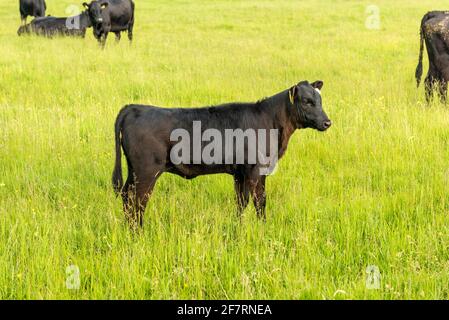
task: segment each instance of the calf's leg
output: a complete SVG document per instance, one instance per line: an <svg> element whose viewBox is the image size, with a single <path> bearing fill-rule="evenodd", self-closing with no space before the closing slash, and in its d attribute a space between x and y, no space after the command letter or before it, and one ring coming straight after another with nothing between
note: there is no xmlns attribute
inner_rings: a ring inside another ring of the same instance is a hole
<svg viewBox="0 0 449 320"><path fill-rule="evenodd" d="M425 82L424 80L425 90L425 95L427 103L431 103L430 102L433 98L433 93L434 89L435 79L431 73L429 73L426 77Z"/></svg>
<svg viewBox="0 0 449 320"><path fill-rule="evenodd" d="M264 220L266 220L266 214L265 210L266 206L266 202L265 181L266 176L260 176L253 184L251 192L253 201L256 211L258 217Z"/></svg>
<svg viewBox="0 0 449 320"><path fill-rule="evenodd" d="M260 167L256 167L246 174L244 178L244 183L246 190L248 190L251 195L256 211L257 217L266 220L266 212L265 214L266 200L265 185L266 175L260 175Z"/></svg>
<svg viewBox="0 0 449 320"><path fill-rule="evenodd" d="M104 32L98 39L100 47L103 49L105 48L106 41L108 36L108 32Z"/></svg>
<svg viewBox="0 0 449 320"><path fill-rule="evenodd" d="M440 98L441 103L446 104L447 98L447 94L448 84L446 80L445 79L441 79L438 83L438 86Z"/></svg>
<svg viewBox="0 0 449 320"><path fill-rule="evenodd" d="M158 178L163 173L163 167L157 166L153 163L144 163L141 165L134 169L134 175L128 186L128 180L125 184L130 192L128 192L128 198L124 200L124 211L130 225L131 229L135 230L135 229L143 227L145 209L154 187Z"/></svg>
<svg viewBox="0 0 449 320"><path fill-rule="evenodd" d="M121 194L123 202L123 208L126 220L127 220L131 227L134 223L133 210L134 206L135 192L135 173L130 168L128 175L128 177L123 187Z"/></svg>
<svg viewBox="0 0 449 320"><path fill-rule="evenodd" d="M130 23L129 22L128 29L128 38L131 43L133 39L133 31L134 21L134 17Z"/></svg>
<svg viewBox="0 0 449 320"><path fill-rule="evenodd" d="M449 76L449 57L446 57L444 61L444 65L447 66L441 70L440 78L439 81L438 86L440 98L441 102L445 104L447 99L447 95Z"/></svg>
<svg viewBox="0 0 449 320"><path fill-rule="evenodd" d="M136 225L142 228L143 224L144 213L149 199L151 195L157 180L157 172L153 176L149 176L136 183L136 193L134 213L134 217Z"/></svg>
<svg viewBox="0 0 449 320"><path fill-rule="evenodd" d="M121 36L121 32L115 32L116 40L117 43L120 42Z"/></svg>
<svg viewBox="0 0 449 320"><path fill-rule="evenodd" d="M241 216L244 210L247 206L249 201L249 187L247 183L245 183L245 176L241 174L235 174L234 177L234 186L236 195L237 209L238 216Z"/></svg>

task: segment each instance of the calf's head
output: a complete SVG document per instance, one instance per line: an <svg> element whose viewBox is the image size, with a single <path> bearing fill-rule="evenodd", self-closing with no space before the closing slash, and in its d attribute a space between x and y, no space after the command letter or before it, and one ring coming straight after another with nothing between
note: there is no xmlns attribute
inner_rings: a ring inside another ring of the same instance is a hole
<svg viewBox="0 0 449 320"><path fill-rule="evenodd" d="M83 3L83 5L87 10L88 15L92 25L95 27L99 27L101 26L103 22L103 18L102 11L104 9L108 6L108 2L102 1L92 1L89 5L87 2Z"/></svg>
<svg viewBox="0 0 449 320"><path fill-rule="evenodd" d="M325 131L330 127L332 123L324 111L322 106L321 91L323 85L323 81L316 81L310 84L309 82L303 81L289 89L289 95L290 101L294 108L297 120L297 128L312 128L321 131Z"/></svg>

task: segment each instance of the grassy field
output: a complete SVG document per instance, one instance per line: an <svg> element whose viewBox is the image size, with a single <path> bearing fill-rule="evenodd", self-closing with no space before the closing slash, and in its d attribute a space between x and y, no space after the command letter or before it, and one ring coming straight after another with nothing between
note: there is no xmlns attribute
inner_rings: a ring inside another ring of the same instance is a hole
<svg viewBox="0 0 449 320"><path fill-rule="evenodd" d="M16 36L20 21L17 1L3 1L0 5L0 200L0 299L167 299L171 298L192 299L266 299L449 299L449 107L436 103L426 107L423 89L416 90L414 72L418 59L420 18L430 9L449 9L448 1L421 0L373 1L380 9L380 30L365 28L367 1L195 0L184 1L136 0L135 42L130 46L125 36L118 45L111 36L104 51L100 50L90 30L86 39L49 39ZM241 223L236 219L232 177L221 175L202 177L189 181L167 174L159 180L146 212L145 229L140 235L131 234L122 214L121 201L114 196L110 182L114 158L113 123L119 109L126 103L142 103L166 106L199 106L235 101L252 101L277 93L304 79L324 81L324 108L335 125L325 133L308 130L296 132L276 173L268 179L267 223L256 220L254 206L248 208ZM74 0L47 0L48 13L60 17ZM379 289L366 287L367 266L378 266L381 276ZM73 275L66 268L72 265L79 269L80 288L71 290Z"/></svg>

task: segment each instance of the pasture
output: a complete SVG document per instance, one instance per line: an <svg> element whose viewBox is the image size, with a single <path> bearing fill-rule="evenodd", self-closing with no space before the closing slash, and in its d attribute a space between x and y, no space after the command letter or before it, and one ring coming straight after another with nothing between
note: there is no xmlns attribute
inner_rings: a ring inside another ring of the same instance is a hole
<svg viewBox="0 0 449 320"><path fill-rule="evenodd" d="M380 9L380 30L365 27L367 1L225 0L194 0L184 1L136 0L136 19L132 46L125 37L117 45L112 34L104 50L100 49L89 28L86 39L17 37L20 20L17 1L0 2L0 216L0 299L363 299L449 299L449 107L436 102L427 107L422 86L417 90L413 74L418 60L420 19L428 10L449 9L449 2L429 0L373 1ZM139 234L131 233L122 214L121 200L112 193L111 176L114 163L114 120L121 106L130 103L191 107L238 101L254 101L286 89L301 80L317 81L324 80L323 105L334 125L324 134L310 129L296 131L275 174L267 179L267 222L258 221L252 203L240 221L236 218L232 177L218 174L189 181L165 173L159 180L146 211L144 230ZM64 17L67 6L80 3L70 0L47 0L47 14ZM367 266L377 266L381 275L380 286L373 289L366 285ZM79 287L70 270L79 269Z"/></svg>

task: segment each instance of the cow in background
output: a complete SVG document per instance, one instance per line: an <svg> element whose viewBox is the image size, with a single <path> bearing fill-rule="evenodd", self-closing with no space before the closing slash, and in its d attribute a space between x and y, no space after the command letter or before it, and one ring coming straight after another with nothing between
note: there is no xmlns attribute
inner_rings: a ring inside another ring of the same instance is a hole
<svg viewBox="0 0 449 320"><path fill-rule="evenodd" d="M83 6L87 9L93 28L95 37L99 42L102 47L104 47L109 32L115 33L117 42L120 40L122 31L127 31L129 40L132 41L133 37L134 15L135 5L132 0L103 0L101 1L93 1L90 3L83 3Z"/></svg>
<svg viewBox="0 0 449 320"><path fill-rule="evenodd" d="M46 5L45 0L20 0L19 4L20 8L20 13L22 22L22 26L26 24L26 20L28 16L39 17L45 17L46 7Z"/></svg>
<svg viewBox="0 0 449 320"><path fill-rule="evenodd" d="M85 37L86 31L87 28L91 27L90 20L86 11L79 15L71 17L57 17L49 16L35 19L30 23L20 27L18 30L18 35L27 34L33 34L46 37L62 36Z"/></svg>
<svg viewBox="0 0 449 320"><path fill-rule="evenodd" d="M449 77L449 11L433 11L427 13L422 20L420 30L420 46L419 61L417 66L415 75L418 87L419 87L423 71L423 66L422 66L424 43L426 44L429 62L429 69L424 82L425 86L425 92L427 103L431 100L433 96L434 89L437 89L439 95L442 102L446 103Z"/></svg>

